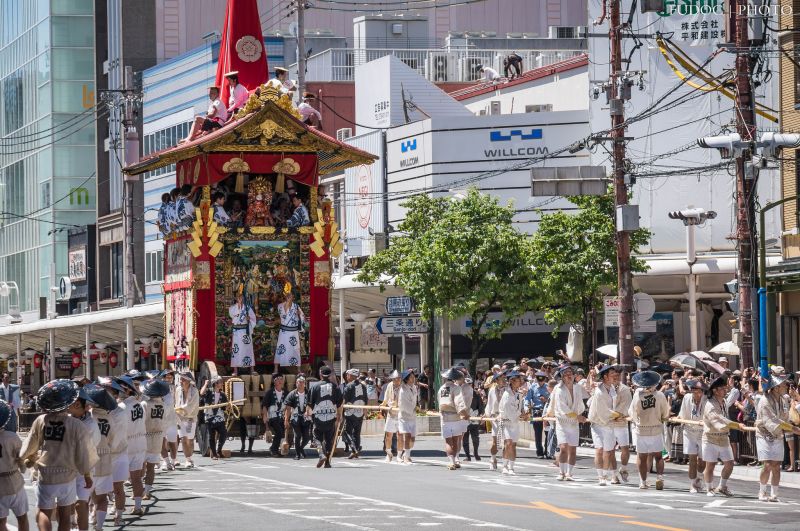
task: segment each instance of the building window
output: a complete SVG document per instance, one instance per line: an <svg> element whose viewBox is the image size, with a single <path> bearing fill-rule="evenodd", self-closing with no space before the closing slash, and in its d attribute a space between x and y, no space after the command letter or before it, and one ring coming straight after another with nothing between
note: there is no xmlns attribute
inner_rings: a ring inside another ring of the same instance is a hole
<svg viewBox="0 0 800 531"><path fill-rule="evenodd" d="M111 299L121 299L124 294L124 270L123 272L124 254L122 241L110 245L111 261L110 259L111 277Z"/></svg>
<svg viewBox="0 0 800 531"><path fill-rule="evenodd" d="M143 154L145 157L153 153L175 146L178 141L187 137L191 126L191 122L186 122L171 126L161 130L145 135L143 141ZM171 164L166 166L152 171L145 174L145 179L156 177L175 171L175 164Z"/></svg>
<svg viewBox="0 0 800 531"><path fill-rule="evenodd" d="M159 283L163 282L163 249L151 252L147 252L145 259L145 283L148 284Z"/></svg>
<svg viewBox="0 0 800 531"><path fill-rule="evenodd" d="M532 105L525 105L525 113L546 112L552 112L553 108L552 104L536 104Z"/></svg>
<svg viewBox="0 0 800 531"><path fill-rule="evenodd" d="M3 109L5 121L4 134L7 135L22 127L23 121L23 88L22 71L20 70L6 77L3 83Z"/></svg>

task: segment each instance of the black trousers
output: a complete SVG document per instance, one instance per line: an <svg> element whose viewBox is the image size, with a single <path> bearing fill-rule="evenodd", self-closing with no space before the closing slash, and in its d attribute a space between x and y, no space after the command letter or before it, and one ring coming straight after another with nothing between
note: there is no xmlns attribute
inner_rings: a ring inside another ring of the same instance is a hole
<svg viewBox="0 0 800 531"><path fill-rule="evenodd" d="M277 417L268 420L269 428L273 435L273 437L270 449L271 452L276 453L280 451L280 444L285 435L284 423L281 418Z"/></svg>
<svg viewBox="0 0 800 531"><path fill-rule="evenodd" d="M512 68L516 72L516 76L521 76L521 70L522 60L515 57L506 59L504 66L504 76L508 78L510 72Z"/></svg>
<svg viewBox="0 0 800 531"><path fill-rule="evenodd" d="M212 131L214 130L219 129L223 126L220 123L206 118L203 123L202 127L201 128L202 131Z"/></svg>
<svg viewBox="0 0 800 531"><path fill-rule="evenodd" d="M335 435L335 426L332 422L324 425L315 424L313 430L315 439L319 442L320 456L322 457L330 454L333 446Z"/></svg>
<svg viewBox="0 0 800 531"><path fill-rule="evenodd" d="M301 415L295 415L291 417L290 422L293 430L295 453L303 450L308 443L311 437L311 430L312 424L310 420L305 419L305 417Z"/></svg>
<svg viewBox="0 0 800 531"><path fill-rule="evenodd" d="M537 422L533 422L534 431L537 456L542 458L545 454L543 443L543 424L542 420ZM540 414L536 416L542 416Z"/></svg>
<svg viewBox="0 0 800 531"><path fill-rule="evenodd" d="M362 430L363 417L358 417L354 415L352 416L345 416L345 426L343 436L345 444L353 451L361 451L361 428Z"/></svg>
<svg viewBox="0 0 800 531"><path fill-rule="evenodd" d="M248 439L247 422L244 417L239 417L239 428L240 432L239 432L241 443L242 449L242 453L245 449L245 441ZM249 438L249 449L252 450L253 443L255 438Z"/></svg>
<svg viewBox="0 0 800 531"><path fill-rule="evenodd" d="M207 428L209 436L209 448L212 456L217 456L221 454L225 442L227 438L227 431L224 422L217 422L213 423L207 423Z"/></svg>
<svg viewBox="0 0 800 531"><path fill-rule="evenodd" d="M463 438L463 449L466 455L470 457L470 438L472 441L474 455L478 455L480 433L479 432L479 425L472 424L470 423L465 434Z"/></svg>

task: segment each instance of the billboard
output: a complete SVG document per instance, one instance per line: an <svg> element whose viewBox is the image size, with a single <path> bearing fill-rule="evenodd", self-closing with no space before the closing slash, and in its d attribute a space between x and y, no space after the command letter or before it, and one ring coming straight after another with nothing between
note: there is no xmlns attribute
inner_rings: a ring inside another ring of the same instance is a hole
<svg viewBox="0 0 800 531"><path fill-rule="evenodd" d="M371 164L364 164L345 170L345 199L347 207L344 222L345 224L349 256L369 256L374 249L374 235L386 232L385 210L382 196L385 190L384 153L384 131L373 131L369 133L348 138L345 142L379 157Z"/></svg>

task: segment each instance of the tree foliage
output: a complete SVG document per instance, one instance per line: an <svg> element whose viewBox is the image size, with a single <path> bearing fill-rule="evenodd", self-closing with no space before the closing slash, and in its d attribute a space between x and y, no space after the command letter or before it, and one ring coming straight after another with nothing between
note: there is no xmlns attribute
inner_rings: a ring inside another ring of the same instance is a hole
<svg viewBox="0 0 800 531"><path fill-rule="evenodd" d="M614 220L615 212L613 195L607 194L603 196L585 196L568 198L580 209L577 213L559 212L542 214L538 229L531 242L532 260L536 267L536 281L542 292L545 308L545 321L554 326L554 331L564 325L571 325L581 330L585 330L587 316L591 309L601 309L603 294L616 289L617 283L616 233ZM645 228L631 233L631 250L648 244L650 232ZM632 257L631 265L634 272L646 272L646 265L643 260Z"/></svg>
<svg viewBox="0 0 800 531"><path fill-rule="evenodd" d="M528 236L515 229L512 223L513 207L500 205L497 199L471 189L463 199L434 198L423 195L416 196L402 205L407 209L406 218L399 226L400 236L392 238L390 247L369 258L358 277L358 281L384 284L393 283L403 288L415 301L423 315L445 315L453 319L467 315L471 322L469 337L472 346L470 371L474 374L477 357L488 340L499 337L514 319L538 306L538 288L531 267ZM502 309L505 320L490 320L490 312Z"/></svg>

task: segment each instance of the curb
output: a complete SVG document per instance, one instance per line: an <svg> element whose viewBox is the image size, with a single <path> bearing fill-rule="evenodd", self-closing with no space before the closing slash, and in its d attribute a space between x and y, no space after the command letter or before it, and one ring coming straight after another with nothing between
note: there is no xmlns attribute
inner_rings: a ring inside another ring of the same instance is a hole
<svg viewBox="0 0 800 531"><path fill-rule="evenodd" d="M758 482L759 480L762 467L758 466L745 466L735 466L731 478L737 480ZM782 471L781 478L781 486L800 488L800 473L794 473ZM686 474L688 467L684 465L677 465L671 462L665 462L665 469ZM594 458L594 449L590 447L577 447L577 455L586 458ZM527 439L519 439L517 445L524 448L535 449L535 441ZM635 451L630 453L635 456ZM631 462L634 462L632 457Z"/></svg>

